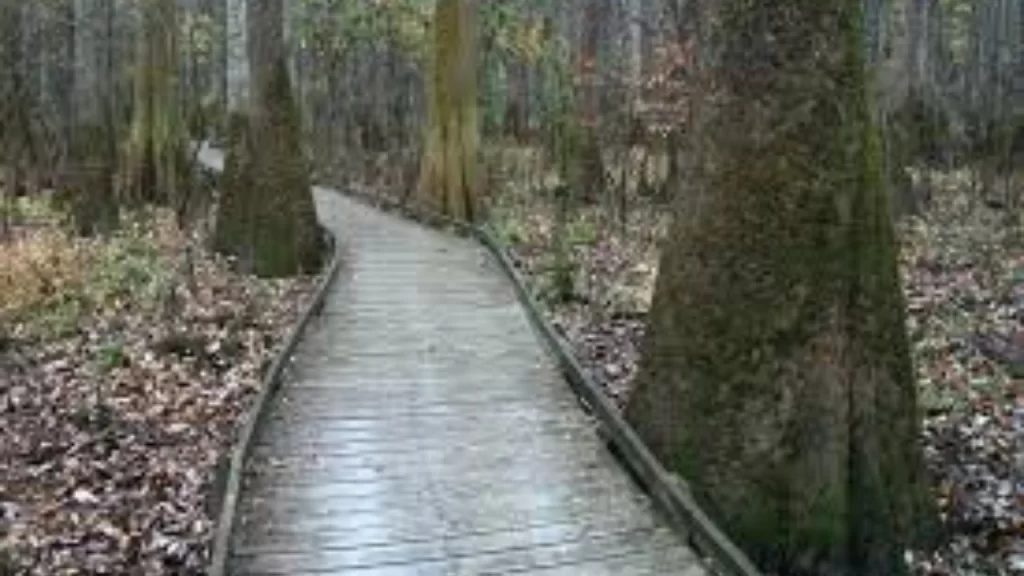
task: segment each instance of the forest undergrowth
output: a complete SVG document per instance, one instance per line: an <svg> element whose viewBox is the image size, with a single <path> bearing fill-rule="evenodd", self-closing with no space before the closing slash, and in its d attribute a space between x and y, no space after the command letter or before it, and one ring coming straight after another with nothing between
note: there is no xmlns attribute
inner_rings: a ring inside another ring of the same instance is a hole
<svg viewBox="0 0 1024 576"><path fill-rule="evenodd" d="M1024 574L1024 232L1002 212L971 201L965 174L938 177L930 208L922 215L900 221L901 263L923 421L922 439L933 480L934 494L949 538L933 555L907 554L916 575L948 576ZM571 289L567 295L558 274L560 263L554 256L558 223L556 204L552 197L507 185L491 210L491 224L510 247L515 262L529 278L551 321L571 344L587 371L620 406L625 405L635 376L658 264L658 245L668 229L667 209L649 197L631 197L628 222L608 217L606 206L572 208L562 231L563 246L568 246Z"/></svg>
<svg viewBox="0 0 1024 576"><path fill-rule="evenodd" d="M204 249L205 237L179 232L169 211L130 216L121 232L109 239L73 239L45 202L35 200L19 207L29 224L15 230L15 237L0 246L0 574L38 575L83 574L204 574L217 504L212 498L217 467L231 447L238 427L280 342L314 292L315 277L267 281L234 273L229 263Z"/></svg>

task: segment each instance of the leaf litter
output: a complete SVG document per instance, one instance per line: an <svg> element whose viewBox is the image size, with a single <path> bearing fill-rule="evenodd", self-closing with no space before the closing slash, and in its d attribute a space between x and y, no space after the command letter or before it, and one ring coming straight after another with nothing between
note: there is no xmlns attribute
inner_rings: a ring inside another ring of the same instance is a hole
<svg viewBox="0 0 1024 576"><path fill-rule="evenodd" d="M217 503L213 500L216 466L226 456L275 350L315 290L315 277L268 280L233 273L230 263L205 251L201 239L176 232L171 215L159 214L146 224L110 241L83 241L74 247L84 272L94 272L71 293L55 292L53 301L33 301L28 314L0 314L0 574L34 575L91 574L203 574L207 564ZM151 255L130 274L108 274L125 260L111 249L118 242ZM49 322L72 300L77 302L69 322ZM105 276L110 285L96 290ZM0 244L0 254L15 248Z"/></svg>

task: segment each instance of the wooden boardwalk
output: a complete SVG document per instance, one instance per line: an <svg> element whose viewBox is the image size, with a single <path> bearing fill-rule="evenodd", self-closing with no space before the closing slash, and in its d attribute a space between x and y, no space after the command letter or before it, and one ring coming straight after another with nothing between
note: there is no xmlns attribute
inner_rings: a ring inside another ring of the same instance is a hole
<svg viewBox="0 0 1024 576"><path fill-rule="evenodd" d="M580 576L705 575L706 570L678 535L670 530L600 441L591 423L537 340L513 292L496 265L478 245L384 214L333 192L317 190L320 218L340 239L347 264L298 350L291 374L260 433L247 472L229 563L230 574L243 575L349 574L366 576L524 574Z"/></svg>

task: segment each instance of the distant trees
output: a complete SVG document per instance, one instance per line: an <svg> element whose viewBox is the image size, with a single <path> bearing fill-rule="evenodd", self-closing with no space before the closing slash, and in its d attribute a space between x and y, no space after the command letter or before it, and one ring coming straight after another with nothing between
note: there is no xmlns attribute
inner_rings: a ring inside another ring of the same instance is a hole
<svg viewBox="0 0 1024 576"><path fill-rule="evenodd" d="M1024 140L1020 126L1024 123L1024 71L1020 62L1024 57L1024 3L1019 0L991 0L980 2L961 0L903 0L896 2L867 2L874 16L869 29L869 51L878 70L879 113L885 125L886 157L898 204L905 212L915 212L928 206L932 171L967 168L977 182L978 196L996 205L1015 205L1014 179L1015 153L1019 164L1024 166L1024 145L1016 149L1012 143Z"/></svg>
<svg viewBox="0 0 1024 576"><path fill-rule="evenodd" d="M696 2L688 0L564 0L333 2L299 0L289 3L287 67L303 82L292 102L302 108L322 168L399 188L404 198L412 188L440 210L484 185L469 163L450 169L455 149L475 140L486 150L496 136L546 153L581 197L608 199L610 210L622 211L626 173L658 176L640 188L663 190L667 172L676 175L686 159L676 151L686 128L687 61L695 45L691 39ZM97 207L155 201L177 205L187 201L186 126L201 137L206 121L225 133L228 101L235 103L250 81L247 60L247 0L54 0L9 4L3 24L3 90L12 89L0 113L13 129L4 138L11 178L52 183L59 172L73 189L75 219L83 234L112 227L117 210ZM1011 205L1022 177L1015 174L1024 140L1024 25L1024 0L867 0L866 55L877 72L878 119L883 129L883 160L904 210L926 207L931 174L937 169L966 168L976 177L980 196L994 204ZM98 139L115 146L86 162L75 140ZM96 170L115 170L114 184L105 192L83 184ZM438 82L463 82L449 99ZM85 92L110 101L99 108L84 100ZM483 82L478 92L474 75L448 71L475 68ZM448 41L463 41L463 48L447 52ZM102 133L89 135L76 116ZM459 124L458 135L442 124Z"/></svg>
<svg viewBox="0 0 1024 576"><path fill-rule="evenodd" d="M686 200L677 199L677 216L663 254L638 383L626 414L662 461L688 480L700 500L759 565L767 571L793 575L850 574L865 576L905 574L903 551L927 533L933 522L918 439L919 425L892 221L882 179L879 135L869 112L865 78L861 0L792 0L756 3L727 0L717 3L713 29L707 29L706 66L698 67L698 112L692 125L695 163Z"/></svg>
<svg viewBox="0 0 1024 576"><path fill-rule="evenodd" d="M83 235L111 232L118 224L120 208L156 205L174 208L182 225L211 199L198 193L189 156L189 137L204 138L206 123L225 124L216 115L221 101L234 112L236 141L244 143L245 154L234 153L225 187L213 241L217 248L236 257L245 269L270 276L317 268L324 243L316 223L297 104L288 79L288 54L283 36L284 9L281 0L206 0L184 3L174 0L55 0L41 4L2 0L0 28L0 148L5 190L0 230L9 219L12 193L30 179L56 184L55 201L70 212L76 230Z"/></svg>

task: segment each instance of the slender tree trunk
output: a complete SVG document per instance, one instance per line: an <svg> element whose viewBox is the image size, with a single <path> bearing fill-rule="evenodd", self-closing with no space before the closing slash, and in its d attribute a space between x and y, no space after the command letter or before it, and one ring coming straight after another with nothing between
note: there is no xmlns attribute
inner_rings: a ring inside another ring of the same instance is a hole
<svg viewBox="0 0 1024 576"><path fill-rule="evenodd" d="M178 24L176 0L145 0L140 7L142 23L141 32L137 38L137 58L135 64L135 79L134 112L129 138L127 167L128 187L136 203L153 203L169 205L179 210L184 203L186 190L181 181L185 162L186 132L182 117L178 87L179 81L178 58Z"/></svg>
<svg viewBox="0 0 1024 576"><path fill-rule="evenodd" d="M23 140L20 127L23 123L21 119L24 109L21 103L25 86L19 70L21 65L21 9L20 2L13 0L0 0L0 65L0 147L0 161L3 165L0 181L0 242L6 241L9 236L14 214L14 200L21 182L20 176L23 150Z"/></svg>
<svg viewBox="0 0 1024 576"><path fill-rule="evenodd" d="M118 224L118 207L114 196L113 177L115 167L114 124L111 106L114 87L114 76L110 58L112 29L109 14L113 0L74 0L74 78L72 128L70 140L70 166L69 182L72 192L72 214L78 234L110 233Z"/></svg>
<svg viewBox="0 0 1024 576"><path fill-rule="evenodd" d="M897 271L897 250L888 202L883 190L878 137L869 113L863 64L861 0L789 0L755 3L727 0L718 3L715 34L706 63L701 64L695 142L700 151L685 207L681 206L662 260L638 384L626 415L664 463L687 479L699 499L763 570L791 575L851 574L869 576L906 574L902 553L933 523L918 436L914 379L904 322L904 304Z"/></svg>
<svg viewBox="0 0 1024 576"><path fill-rule="evenodd" d="M225 4L225 24L226 30L224 51L225 55L225 68L227 107L229 114L244 111L247 105L250 90L247 22L248 0L223 0Z"/></svg>
<svg viewBox="0 0 1024 576"><path fill-rule="evenodd" d="M583 11L583 27L581 35L581 49L579 53L578 74L577 110L579 114L579 135L577 153L576 185L578 197L591 201L601 198L605 189L605 172L600 142L599 121L600 104L599 100L598 59L600 40L600 13L603 0L586 1Z"/></svg>
<svg viewBox="0 0 1024 576"><path fill-rule="evenodd" d="M444 214L459 220L472 221L478 216L478 191L479 181L476 155L479 141L478 125L476 64L477 28L476 0L439 0L435 8L433 57L429 80L429 118L421 164L418 190L420 200Z"/></svg>

